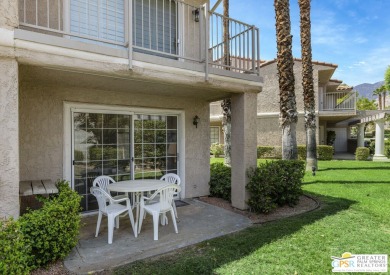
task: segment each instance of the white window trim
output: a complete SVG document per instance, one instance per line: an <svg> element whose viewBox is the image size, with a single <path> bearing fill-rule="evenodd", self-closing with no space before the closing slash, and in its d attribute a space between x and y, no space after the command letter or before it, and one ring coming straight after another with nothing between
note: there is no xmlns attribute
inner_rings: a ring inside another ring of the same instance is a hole
<svg viewBox="0 0 390 275"><path fill-rule="evenodd" d="M71 113L77 111L82 112L106 113L135 115L136 114L159 115L178 115L178 173L181 179L181 186L180 199L185 197L185 112L180 110L152 108L146 108L126 106L96 104L69 102L63 102L63 173L62 178L72 183L72 150L73 146L72 142L72 128L73 122Z"/></svg>

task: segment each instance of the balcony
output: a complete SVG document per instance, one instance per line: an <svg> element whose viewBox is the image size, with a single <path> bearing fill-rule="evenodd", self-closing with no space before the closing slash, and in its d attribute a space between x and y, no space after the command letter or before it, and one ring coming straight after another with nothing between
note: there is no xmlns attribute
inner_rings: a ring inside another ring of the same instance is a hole
<svg viewBox="0 0 390 275"><path fill-rule="evenodd" d="M346 92L336 92L324 93L322 101L320 105L320 112L329 114L330 113L339 114L343 114L343 113L348 115L352 113L355 114L356 112L356 93L353 91Z"/></svg>
<svg viewBox="0 0 390 275"><path fill-rule="evenodd" d="M15 38L46 44L90 52L99 53L115 57L127 58L130 69L136 65L135 61L144 62L183 69L202 73L207 81L210 75L218 75L258 82L262 80L259 75L260 46L259 29L253 26L211 11L208 4L196 6L180 1L168 0L19 0L19 27L15 34ZM224 26L229 29L229 37L224 38Z"/></svg>

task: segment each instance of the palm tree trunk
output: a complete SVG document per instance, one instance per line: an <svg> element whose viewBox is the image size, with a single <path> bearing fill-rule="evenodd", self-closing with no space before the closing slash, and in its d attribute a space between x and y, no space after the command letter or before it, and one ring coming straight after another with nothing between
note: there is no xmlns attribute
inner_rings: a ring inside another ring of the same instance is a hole
<svg viewBox="0 0 390 275"><path fill-rule="evenodd" d="M382 94L380 94L382 93L378 94L378 98L379 110L382 110Z"/></svg>
<svg viewBox="0 0 390 275"><path fill-rule="evenodd" d="M306 170L311 171L313 167L317 170L317 160L316 127L315 104L315 100L313 78L312 60L311 37L310 5L310 0L299 0L300 14L300 31L301 43L302 67L302 79L304 103L305 126L306 132Z"/></svg>
<svg viewBox="0 0 390 275"><path fill-rule="evenodd" d="M384 111L386 108L386 93L387 93L386 89L383 93L383 107L382 105Z"/></svg>
<svg viewBox="0 0 390 275"><path fill-rule="evenodd" d="M296 127L298 117L297 116L295 93L294 89L295 82L293 68L294 63L292 53L292 42L291 27L289 9L289 0L274 0L274 4L276 17L277 52L277 65L279 80L280 106L280 123L282 130L282 159L297 159Z"/></svg>
<svg viewBox="0 0 390 275"><path fill-rule="evenodd" d="M222 101L221 105L223 113L222 125L224 137L224 164L231 167L231 98ZM224 54L223 59L224 65L230 66L230 58L229 35L230 37L229 30L229 20L227 19L229 16L229 0L223 0L223 13L224 17L223 22L224 34L223 32L224 40ZM226 70L230 70L230 68L225 66Z"/></svg>

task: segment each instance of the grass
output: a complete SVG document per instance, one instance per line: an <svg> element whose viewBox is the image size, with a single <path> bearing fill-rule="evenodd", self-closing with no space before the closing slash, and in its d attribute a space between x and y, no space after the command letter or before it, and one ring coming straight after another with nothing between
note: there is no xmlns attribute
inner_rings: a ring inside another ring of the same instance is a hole
<svg viewBox="0 0 390 275"><path fill-rule="evenodd" d="M309 173L305 175L303 188L306 193L316 197L321 201L322 207L317 210L297 216L261 225L256 225L240 232L201 243L161 257L137 262L117 269L115 274L300 274L331 274L331 256L339 256L346 251L356 254L390 254L390 202L389 198L390 190L390 163L343 161L320 161L318 174L314 177Z"/></svg>

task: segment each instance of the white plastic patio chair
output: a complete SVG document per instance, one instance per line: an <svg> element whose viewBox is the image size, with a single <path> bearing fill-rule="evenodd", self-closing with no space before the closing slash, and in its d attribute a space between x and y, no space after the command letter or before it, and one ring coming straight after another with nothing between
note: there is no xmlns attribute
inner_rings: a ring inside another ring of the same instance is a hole
<svg viewBox="0 0 390 275"><path fill-rule="evenodd" d="M114 183L115 183L115 180L108 176L98 176L98 177L94 179L93 184L94 187L98 186L99 187L105 191L106 193L110 194L110 192L107 187L109 184ZM128 194L127 192L121 195L113 196L112 198L116 200L119 200L124 198L128 198Z"/></svg>
<svg viewBox="0 0 390 275"><path fill-rule="evenodd" d="M168 173L161 177L160 180L166 181L173 184L177 184L179 187L181 183L180 177L176 174L172 173ZM178 220L178 217L176 207L174 200L173 200L172 204L175 214L175 215ZM179 192L178 192L174 195L178 195Z"/></svg>
<svg viewBox="0 0 390 275"><path fill-rule="evenodd" d="M158 240L158 234L159 218L162 214L164 218L167 212L170 212L172 219L174 227L176 233L178 233L177 225L175 216L172 204L173 200L173 196L178 192L180 192L180 188L177 184L173 184L168 186L161 188L154 193L149 197L142 196L140 203L140 217L143 217L145 213L149 213L153 216L154 240ZM159 201L157 202L148 204L147 201L152 201L159 195ZM139 222L140 222L138 233L140 233L142 225L143 219L141 218Z"/></svg>
<svg viewBox="0 0 390 275"><path fill-rule="evenodd" d="M96 197L99 207L99 211L97 224L95 237L97 237L99 232L102 216L102 215L106 215L108 219L108 244L112 244L114 226L119 229L119 215L127 211L130 219L131 224L135 237L137 237L137 232L135 228L134 221L131 204L129 198L124 198L116 200L112 198L109 194L99 187L91 187L90 192ZM125 200L126 205L119 204ZM107 201L110 203L107 206Z"/></svg>

